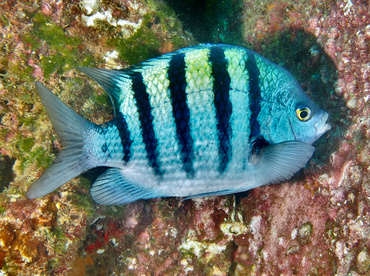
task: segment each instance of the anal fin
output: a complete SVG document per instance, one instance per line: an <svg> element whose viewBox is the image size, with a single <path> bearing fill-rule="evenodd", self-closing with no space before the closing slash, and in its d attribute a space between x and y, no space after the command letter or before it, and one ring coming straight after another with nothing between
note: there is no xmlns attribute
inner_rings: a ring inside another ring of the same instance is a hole
<svg viewBox="0 0 370 276"><path fill-rule="evenodd" d="M185 197L181 200L186 200L198 198L204 197L208 197L219 196L233 194L239 192L239 189L235 189L237 190L224 190L211 192L199 194L197 194Z"/></svg>
<svg viewBox="0 0 370 276"><path fill-rule="evenodd" d="M126 204L142 199L146 199L158 197L151 190L140 187L140 185L129 181L124 177L123 170L116 168L110 168L97 178L92 187L90 191L93 198L98 204L105 205L122 205Z"/></svg>

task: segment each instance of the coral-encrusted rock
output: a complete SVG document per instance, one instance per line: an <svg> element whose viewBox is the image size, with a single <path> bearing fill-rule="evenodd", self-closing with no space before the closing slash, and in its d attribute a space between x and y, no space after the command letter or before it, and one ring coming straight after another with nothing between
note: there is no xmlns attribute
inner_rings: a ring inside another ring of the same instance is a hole
<svg viewBox="0 0 370 276"><path fill-rule="evenodd" d="M95 210L89 193L90 183L85 179L75 179L51 195L32 201L25 198L24 193L30 184L40 176L44 168L48 167L61 147L53 132L39 98L34 93L34 81L39 80L48 84L61 99L82 115L96 123L102 123L112 118L112 108L107 96L96 84L76 77L75 66L97 66L112 68L121 68L188 45L193 41L191 35L185 33L172 11L164 4L157 1L70 1L48 0L31 2L23 1L0 1L0 8L0 193L0 275L72 275L84 275L87 266L92 266L94 260L89 256L78 256L78 249L84 247L83 241L90 228L86 226L88 216ZM122 231L114 223L108 223L105 236L100 236L87 252L97 252L103 256L105 244L109 236L119 235ZM129 225L128 229L138 229L136 218L128 214L127 218L121 218ZM141 223L140 228L144 231L141 237L142 244L149 240L149 235L144 233L145 227ZM140 262L150 259L146 251L139 255ZM120 241L111 240L113 244L118 245ZM95 94L90 96L93 89Z"/></svg>
<svg viewBox="0 0 370 276"><path fill-rule="evenodd" d="M10 181L0 195L0 274L21 275L223 275L368 275L370 271L369 252L370 142L370 9L366 2L357 0L327 1L262 1L243 1L243 27L244 41L269 58L287 67L298 79L304 88L321 108L329 112L332 129L316 143L317 151L307 169L285 183L258 188L244 195L194 199L186 201L172 198L136 202L123 207L93 207L87 180L75 179L52 195L29 202L22 194L50 163L60 146L52 131L42 106L30 90L35 77L49 84L58 96L87 118L101 124L111 117L107 98L97 84L80 79L72 68L77 65L108 67L124 66L191 44L191 38L181 30L179 22L165 5L156 1L47 1L27 3L20 1L3 1L0 5L0 32L2 36L0 60L0 152L13 168L13 174L5 175Z"/></svg>
<svg viewBox="0 0 370 276"><path fill-rule="evenodd" d="M248 204L240 208L249 209L248 216L255 217L255 213L263 212L262 225L267 224L267 228L261 228L262 243L255 237L250 238L247 243L237 248L237 256L243 256L243 261L238 261L236 273L249 273L254 272L272 274L326 275L335 273L339 275L356 274L367 275L369 271L366 252L370 245L369 240L370 228L368 219L370 214L369 193L370 111L370 77L369 73L370 55L370 38L368 34L370 18L370 7L363 2L347 0L334 3L313 1L309 6L303 1L293 4L288 2L276 5L270 1L265 1L268 17L246 10L246 16L250 15L250 21L246 20L245 32L250 42L255 42L255 38L270 41L270 37L276 27L274 20L281 20L278 28L281 32L289 28L293 34L297 28L314 35L322 48L336 66L338 73L336 85L326 92L328 98L337 104L331 104L324 98L320 106L329 112L333 129L319 142L317 158L328 164L317 170L311 169L305 171L306 179L293 183L256 189L243 203ZM259 245L256 255L250 256L254 243ZM314 89L311 93L312 98L320 97ZM271 203L260 201L262 195ZM318 75L324 80L325 76L321 70ZM318 155L330 155L329 160ZM297 42L294 36L287 39ZM342 107L343 100L347 108ZM320 146L326 143L327 148ZM248 254L248 261L244 260Z"/></svg>

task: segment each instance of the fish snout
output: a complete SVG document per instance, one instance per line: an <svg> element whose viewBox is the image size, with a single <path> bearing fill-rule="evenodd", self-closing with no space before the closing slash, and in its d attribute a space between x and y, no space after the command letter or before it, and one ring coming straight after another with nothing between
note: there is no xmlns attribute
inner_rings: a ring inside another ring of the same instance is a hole
<svg viewBox="0 0 370 276"><path fill-rule="evenodd" d="M324 114L314 125L316 132L316 140L329 130L331 129L331 127L327 122L329 115L327 112L324 112Z"/></svg>

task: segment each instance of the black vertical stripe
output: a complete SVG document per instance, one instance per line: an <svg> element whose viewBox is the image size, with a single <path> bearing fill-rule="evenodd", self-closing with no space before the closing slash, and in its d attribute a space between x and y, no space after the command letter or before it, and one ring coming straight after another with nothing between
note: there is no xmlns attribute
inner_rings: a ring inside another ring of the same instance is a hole
<svg viewBox="0 0 370 276"><path fill-rule="evenodd" d="M99 128L97 125L97 130L99 135L103 137L104 141L105 141L101 148L101 150L103 153L106 161L111 158L111 153L109 150L109 145L111 144L106 144L110 142L109 138L111 137L107 137L107 134L110 127L111 129L111 122L109 122L109 123L101 125Z"/></svg>
<svg viewBox="0 0 370 276"><path fill-rule="evenodd" d="M107 141L103 144L102 149L103 153L106 153L111 147L111 143L112 141L109 133L109 129L111 129L113 125L117 128L123 150L123 156L122 160L126 162L130 161L131 155L131 145L133 141L131 140L130 136L130 132L126 121L120 112L119 114L118 112L118 116L116 117L111 121L107 123L102 125L99 130L99 133L105 137L103 138ZM108 158L111 158L111 152L108 152ZM109 142L109 144L106 143Z"/></svg>
<svg viewBox="0 0 370 276"><path fill-rule="evenodd" d="M193 160L194 162L193 141L190 129L190 113L187 101L186 91L185 90L187 85L185 73L186 70L185 57L184 53L172 56L169 65L168 74L170 94L172 107L172 111L176 126L176 134L181 153L181 158L183 165L183 170L187 173L188 177L192 177L194 175Z"/></svg>
<svg viewBox="0 0 370 276"><path fill-rule="evenodd" d="M232 112L232 106L229 93L230 87L230 76L227 70L228 64L223 49L219 47L212 47L210 51L210 60L212 67L212 75L214 79L213 87L214 97L214 103L216 111L216 115L219 144L219 156L220 160L219 171L224 173L231 158L232 147L231 143L232 131L230 124L230 119Z"/></svg>
<svg viewBox="0 0 370 276"><path fill-rule="evenodd" d="M256 63L255 57L253 53L248 53L248 59L246 63L246 68L248 72L249 78L249 85L250 89L249 94L249 107L251 112L250 123L251 132L250 133L250 141L254 137L258 137L260 134L260 125L257 119L258 115L261 110L261 91L259 83L260 72Z"/></svg>
<svg viewBox="0 0 370 276"><path fill-rule="evenodd" d="M127 123L125 119L120 112L119 114L115 119L115 124L119 132L120 137L124 155L123 158L124 161L127 162L130 160L131 156L131 145L133 141L131 140L130 135L130 134Z"/></svg>
<svg viewBox="0 0 370 276"><path fill-rule="evenodd" d="M133 72L131 75L132 85L132 89L134 92L134 96L138 110L139 115L139 119L141 126L143 141L147 152L147 156L150 165L153 169L156 175L162 176L162 172L161 172L158 158L158 154L157 150L158 142L155 135L153 124L153 116L151 112L152 108L150 104L149 97L148 93L146 91L146 87L143 81L142 73L138 72Z"/></svg>

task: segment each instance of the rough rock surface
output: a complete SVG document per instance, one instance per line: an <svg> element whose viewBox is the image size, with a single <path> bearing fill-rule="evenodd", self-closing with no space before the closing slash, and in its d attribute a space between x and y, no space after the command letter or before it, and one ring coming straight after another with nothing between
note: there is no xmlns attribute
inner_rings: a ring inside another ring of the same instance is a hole
<svg viewBox="0 0 370 276"><path fill-rule="evenodd" d="M0 3L0 80L0 275L260 275L368 275L370 270L369 215L370 184L370 7L366 1L267 1L240 1L243 14L242 42L290 70L320 107L329 112L332 130L317 142L317 150L309 166L292 179L280 184L258 188L246 194L183 201L173 198L142 201L120 207L106 207L94 205L89 194L89 181L82 177L75 179L51 195L32 201L24 198L24 192L51 162L60 145L52 130L41 103L32 90L34 78L42 80L64 101L86 118L101 123L111 118L108 100L98 85L72 70L73 66L123 67L159 54L195 43L189 34L183 31L173 12L159 1L70 1L56 1L9 1Z"/></svg>

